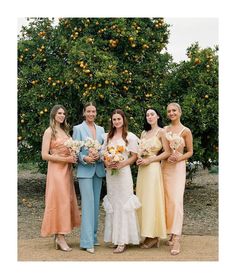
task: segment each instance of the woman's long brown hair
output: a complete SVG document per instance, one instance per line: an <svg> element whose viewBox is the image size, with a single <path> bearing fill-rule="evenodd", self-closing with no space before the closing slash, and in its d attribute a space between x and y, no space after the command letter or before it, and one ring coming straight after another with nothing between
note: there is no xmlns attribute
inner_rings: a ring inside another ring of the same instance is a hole
<svg viewBox="0 0 236 279"><path fill-rule="evenodd" d="M70 128L67 122L67 112L64 106L60 105L56 105L51 109L50 116L50 126L52 130L52 138L55 138L56 136L56 131L55 127L56 127L55 117L59 109L63 109L65 113L65 117L64 122L60 124L60 126L65 132L69 137L69 128Z"/></svg>
<svg viewBox="0 0 236 279"><path fill-rule="evenodd" d="M123 120L122 135L123 140L125 141L126 145L128 145L127 134L128 136L128 124L127 119L124 113L121 109L117 109L112 112L110 120L110 130L107 137L107 145L110 139L112 139L115 133L116 129L113 125L112 118L114 114L118 114L122 116Z"/></svg>

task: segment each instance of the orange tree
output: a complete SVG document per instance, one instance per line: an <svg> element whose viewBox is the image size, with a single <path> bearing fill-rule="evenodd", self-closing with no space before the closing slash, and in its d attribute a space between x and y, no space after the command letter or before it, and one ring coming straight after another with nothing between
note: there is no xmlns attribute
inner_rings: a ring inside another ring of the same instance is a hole
<svg viewBox="0 0 236 279"><path fill-rule="evenodd" d="M162 53L168 42L168 24L161 18L61 18L56 26L52 20L46 18L37 18L30 22L28 26L22 28L18 43L18 125L19 161L30 161L40 162L40 153L43 130L49 125L49 112L54 104L63 104L69 111L69 123L76 124L82 120L82 108L84 103L91 100L96 101L98 113L96 122L107 129L111 111L116 108L122 108L128 116L130 130L139 135L142 129L144 108L153 105L160 109L159 100L159 94L165 77L171 64L171 56L167 53Z"/></svg>
<svg viewBox="0 0 236 279"><path fill-rule="evenodd" d="M173 66L171 71L164 85L161 101L164 106L166 100L172 100L180 103L183 111L182 122L192 130L194 141L194 155L191 159L191 161L199 161L207 168L214 164L218 164L218 54L217 56L218 47L212 48L201 49L197 42L187 49L187 60Z"/></svg>
<svg viewBox="0 0 236 279"><path fill-rule="evenodd" d="M172 57L165 51L168 41L169 33L168 24L161 18L61 18L56 26L53 20L46 18L38 18L31 21L27 27L23 27L18 40L18 142L19 162L33 161L42 164L40 157L41 143L43 131L48 127L50 110L54 104L63 104L69 111L69 124L74 125L82 121L82 108L84 103L91 100L96 102L98 113L96 122L108 129L110 113L114 108L120 108L124 110L129 120L129 130L140 136L143 124L144 109L151 106L156 107L164 116L168 102L178 101L183 109L183 123L191 128L193 132L195 153L192 159L203 162L205 166L210 167L211 161L217 160L217 149L218 113L217 109L218 87L218 68L217 51L212 49L201 50L198 45L191 46L188 50L189 60L177 64L172 62Z"/></svg>

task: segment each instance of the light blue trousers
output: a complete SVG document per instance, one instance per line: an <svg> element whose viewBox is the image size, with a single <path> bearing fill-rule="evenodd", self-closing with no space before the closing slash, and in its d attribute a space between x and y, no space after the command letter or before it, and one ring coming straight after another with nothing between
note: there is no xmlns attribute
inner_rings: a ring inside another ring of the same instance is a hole
<svg viewBox="0 0 236 279"><path fill-rule="evenodd" d="M80 231L80 248L92 248L96 242L98 242L97 238L98 222L99 212L100 198L102 183L102 179L95 174L92 178L79 178L79 185L81 197L81 205L82 217Z"/></svg>

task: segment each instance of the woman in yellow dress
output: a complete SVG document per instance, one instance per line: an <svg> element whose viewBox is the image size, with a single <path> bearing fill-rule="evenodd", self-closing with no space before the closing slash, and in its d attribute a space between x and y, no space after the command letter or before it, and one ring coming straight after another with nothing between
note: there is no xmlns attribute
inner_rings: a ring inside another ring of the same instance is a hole
<svg viewBox="0 0 236 279"><path fill-rule="evenodd" d="M160 161L170 156L170 150L163 127L160 113L154 109L147 109L145 115L145 119L144 130L141 135L139 146L139 157L136 163L139 166L137 180L136 193L142 205L142 206L137 212L139 221L141 237L146 238L140 248L159 247L160 238L166 238L165 207L163 182Z"/></svg>
<svg viewBox="0 0 236 279"><path fill-rule="evenodd" d="M162 162L162 167L164 186L165 194L166 216L167 233L171 235L168 244L171 248L171 255L176 255L180 253L180 237L182 232L183 218L183 200L186 178L186 166L185 161L193 155L193 145L192 134L189 128L186 127L179 121L182 113L180 105L177 103L170 103L167 107L167 116L170 120L171 124L165 127L166 132L166 136L169 142L172 152L170 157Z"/></svg>

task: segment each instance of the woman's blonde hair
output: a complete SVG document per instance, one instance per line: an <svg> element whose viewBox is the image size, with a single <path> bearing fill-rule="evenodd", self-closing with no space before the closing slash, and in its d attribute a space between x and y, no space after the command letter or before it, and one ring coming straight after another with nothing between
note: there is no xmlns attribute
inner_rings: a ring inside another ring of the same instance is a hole
<svg viewBox="0 0 236 279"><path fill-rule="evenodd" d="M56 105L51 109L50 116L50 125L49 125L52 130L52 137L55 138L56 136L57 131L56 130L56 124L55 117L59 109L63 109L65 113L65 118L63 122L63 123L60 124L60 126L65 132L69 137L69 130L70 128L68 123L67 122L67 112L64 106L62 105Z"/></svg>
<svg viewBox="0 0 236 279"><path fill-rule="evenodd" d="M182 115L182 110L180 105L178 103L172 102L173 103L169 103L167 107L167 108L171 105L175 106L175 108L176 106Z"/></svg>

